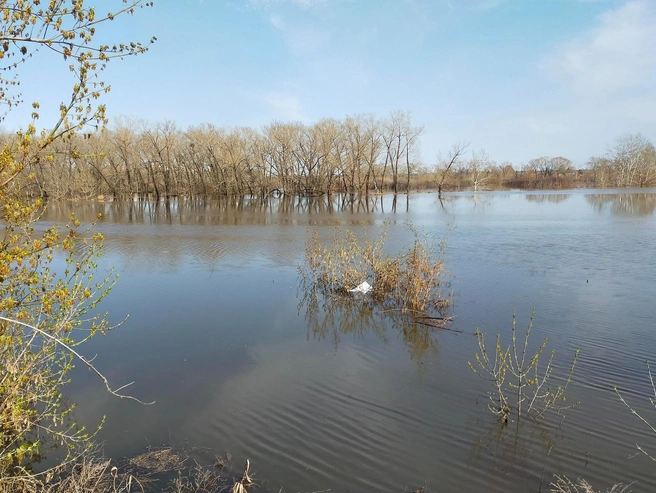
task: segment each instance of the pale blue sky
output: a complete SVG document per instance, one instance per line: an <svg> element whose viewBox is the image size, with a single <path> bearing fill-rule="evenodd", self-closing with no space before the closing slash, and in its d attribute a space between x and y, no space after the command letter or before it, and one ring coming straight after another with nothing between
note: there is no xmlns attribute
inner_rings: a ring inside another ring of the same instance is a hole
<svg viewBox="0 0 656 493"><path fill-rule="evenodd" d="M155 0L155 6L102 27L109 37L146 40L154 34L159 40L146 55L111 63L106 72L113 89L106 99L110 117L124 115L151 121L174 120L180 128L203 123L258 128L274 120L312 122L327 117L339 118L364 112L383 117L397 109L411 111L413 123L424 126L420 152L424 164L434 163L439 152L448 150L455 142L470 141L472 149L486 149L492 159L520 165L535 156L564 155L582 167L590 156L603 154L612 140L624 132L640 132L656 143L656 0ZM68 92L66 64L42 52L21 69L25 101L40 100L43 114L56 114L58 105ZM6 130L23 126L30 109L26 106L10 113L2 124ZM119 0L92 2L107 8Z"/></svg>

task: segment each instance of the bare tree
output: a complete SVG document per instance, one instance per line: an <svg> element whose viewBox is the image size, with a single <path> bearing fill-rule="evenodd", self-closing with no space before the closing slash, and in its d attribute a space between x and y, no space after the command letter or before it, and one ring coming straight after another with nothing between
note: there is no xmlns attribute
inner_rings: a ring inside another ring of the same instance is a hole
<svg viewBox="0 0 656 493"><path fill-rule="evenodd" d="M532 159L527 163L528 167L529 167L535 171L536 177L541 174L544 176L550 176L553 171L551 158L547 156L543 156L541 157Z"/></svg>
<svg viewBox="0 0 656 493"><path fill-rule="evenodd" d="M444 159L440 159L437 166L437 169L440 176L438 184L438 196L441 198L444 183L449 173L455 165L460 163L465 152L469 145L469 143L464 143L460 142L453 145L449 154Z"/></svg>
<svg viewBox="0 0 656 493"><path fill-rule="evenodd" d="M472 152L472 156L468 163L468 168L472 178L472 185L475 191L487 181L489 180L490 176L491 168L495 164L490 160L489 156L485 150L481 150Z"/></svg>
<svg viewBox="0 0 656 493"><path fill-rule="evenodd" d="M646 186L654 181L656 170L656 154L653 144L641 134L625 134L618 138L610 152L609 157L612 161L614 170L617 176L617 186L623 187L632 186Z"/></svg>
<svg viewBox="0 0 656 493"><path fill-rule="evenodd" d="M404 130L405 148L406 174L406 192L409 192L410 188L410 179L413 169L413 165L410 157L419 153L419 139L424 127L420 126L413 127L408 119L407 124Z"/></svg>
<svg viewBox="0 0 656 493"><path fill-rule="evenodd" d="M561 176L573 170L572 161L562 156L558 156L551 159L551 168L557 177Z"/></svg>

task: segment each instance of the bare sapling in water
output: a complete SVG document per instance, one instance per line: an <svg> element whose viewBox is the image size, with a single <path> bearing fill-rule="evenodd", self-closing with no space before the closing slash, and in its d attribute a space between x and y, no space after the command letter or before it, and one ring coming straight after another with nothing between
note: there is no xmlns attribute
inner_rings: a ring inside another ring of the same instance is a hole
<svg viewBox="0 0 656 493"><path fill-rule="evenodd" d="M541 417L549 410L560 412L572 406L566 404L566 392L578 360L579 350L575 351L572 363L563 384L553 387L550 382L553 377L555 350L551 351L546 366L541 370L539 360L547 346L548 338L534 351L529 349L529 340L535 316L533 312L523 339L518 341L516 325L516 314L513 313L511 342L505 347L502 342L501 333L497 335L493 355L488 352L484 333L477 328L476 333L479 349L475 356L475 363L468 362L469 367L477 374L490 381L493 388L489 393L489 409L506 424L511 414L515 414L518 421L525 416Z"/></svg>

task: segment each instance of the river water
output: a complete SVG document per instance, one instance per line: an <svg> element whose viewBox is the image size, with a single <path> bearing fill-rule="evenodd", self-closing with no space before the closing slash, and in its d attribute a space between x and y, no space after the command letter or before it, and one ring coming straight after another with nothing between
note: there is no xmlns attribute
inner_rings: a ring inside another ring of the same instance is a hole
<svg viewBox="0 0 656 493"><path fill-rule="evenodd" d="M99 435L107 455L118 458L137 454L146 447L169 444L230 453L238 465L249 457L259 483L268 491L401 492L428 486L428 491L527 492L546 491L555 474L585 478L596 487L634 482L633 492L656 491L656 464L636 449L636 443L656 455L656 435L622 404L612 387L616 385L634 408L656 424L656 410L649 405L650 387L645 361L656 356L656 190L544 193L505 192L445 195L441 203L435 193L377 197L353 202L337 200L205 201L50 204L44 222L64 222L72 210L83 222L104 214L97 227L107 238L99 272L114 266L120 280L102 305L116 323L129 313L128 321L105 337L98 336L83 350L116 386L135 380L131 394L157 403L146 407L109 396L90 372L78 369L67 394L77 403L80 422L93 424L106 414L106 425ZM336 226L376 236L388 222L390 252L412 245L408 222L437 240L446 239L445 261L454 300L450 330L405 328L380 313L347 314L323 303L313 308L302 302L298 271L308 233L316 228L327 242ZM488 383L468 369L478 346L473 332L478 326L492 342L498 332L508 342L513 313L522 332L535 309L531 349L549 338L543 361L554 348L554 385L566 374L576 349L582 351L566 398L572 408L536 423L529 419L503 427L487 408Z"/></svg>

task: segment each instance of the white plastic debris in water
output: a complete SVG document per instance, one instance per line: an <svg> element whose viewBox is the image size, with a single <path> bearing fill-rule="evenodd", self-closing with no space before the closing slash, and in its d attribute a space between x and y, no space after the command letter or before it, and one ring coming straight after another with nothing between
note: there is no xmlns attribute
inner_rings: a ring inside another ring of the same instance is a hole
<svg viewBox="0 0 656 493"><path fill-rule="evenodd" d="M349 291L353 293L361 293L365 294L369 292L372 288L372 286L366 281L365 281L359 285L355 288L350 290Z"/></svg>

